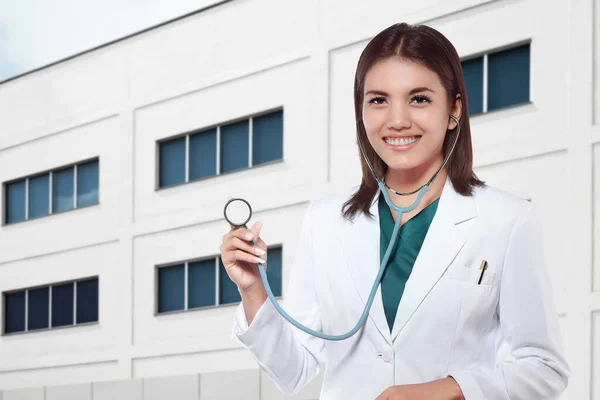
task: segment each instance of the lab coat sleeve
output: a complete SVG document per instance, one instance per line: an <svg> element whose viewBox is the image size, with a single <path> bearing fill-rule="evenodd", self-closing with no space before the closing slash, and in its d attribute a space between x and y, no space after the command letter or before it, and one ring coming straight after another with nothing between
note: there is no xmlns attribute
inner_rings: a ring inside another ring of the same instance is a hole
<svg viewBox="0 0 600 400"><path fill-rule="evenodd" d="M529 400L554 399L566 388L570 371L563 354L558 323L558 318L553 299L553 294L541 244L541 232L538 219L530 204L514 225L508 244L502 273L498 309L501 333L508 343L510 351L511 359L506 361L498 359L494 369L478 367L448 372L461 387L465 400L489 399L494 400Z"/></svg>
<svg viewBox="0 0 600 400"><path fill-rule="evenodd" d="M274 307L268 297L255 316L249 327L241 302L236 310L232 335L232 340L249 350L256 362L271 378L280 391L285 394L293 394L301 390L319 373L322 362L323 340L304 333L285 320ZM282 306L284 310L300 323L316 331L321 331L321 322L315 293L313 260L311 238L311 204L305 214L299 242L294 258L287 292L284 292L284 300ZM269 263L267 253L267 269Z"/></svg>

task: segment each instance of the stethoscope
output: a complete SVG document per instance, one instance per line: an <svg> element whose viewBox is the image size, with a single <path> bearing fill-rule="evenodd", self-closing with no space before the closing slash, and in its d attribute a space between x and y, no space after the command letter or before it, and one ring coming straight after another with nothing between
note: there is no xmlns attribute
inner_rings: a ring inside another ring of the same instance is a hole
<svg viewBox="0 0 600 400"><path fill-rule="evenodd" d="M313 336L327 340L337 341L346 339L354 335L364 324L368 315L396 240L403 214L414 210L418 205L433 182L447 163L453 152L460 134L460 121L453 115L449 115L457 124L456 137L450 150L443 163L429 181L418 189L409 193L401 193L388 186L385 182L378 178L365 152L358 134L358 142L363 156L384 197L387 204L398 213L390 242L387 248L378 273L369 295L365 308L356 326L347 333L340 335L330 335L315 331L303 325L286 313L276 300L271 290L263 264L259 262L258 267L265 288L269 298L277 310L286 320L299 329ZM247 229L246 225L252 216L252 208L246 200L239 198L229 199L224 208L224 218L234 227L243 227ZM396 206L390 198L386 188L398 195L405 196L419 193L412 205L404 208ZM256 246L256 242L252 239L252 243Z"/></svg>

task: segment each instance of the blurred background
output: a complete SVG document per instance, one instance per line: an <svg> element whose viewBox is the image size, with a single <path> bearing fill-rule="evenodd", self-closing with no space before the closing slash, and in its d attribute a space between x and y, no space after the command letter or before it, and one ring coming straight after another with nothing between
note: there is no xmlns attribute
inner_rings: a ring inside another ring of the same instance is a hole
<svg viewBox="0 0 600 400"><path fill-rule="evenodd" d="M353 107L353 77L360 52L373 36L395 22L427 23L445 34L460 54L467 84L476 171L482 180L532 201L543 220L545 249L572 378L563 399L600 399L600 0L439 0L403 1L315 0L146 1L0 0L0 168L2 224L0 228L0 289L1 295L0 388L1 400L106 399L284 399L249 354L230 340L234 309L241 299L220 264L219 244L229 228L221 212L229 196L246 198L253 206L253 221L263 221L262 236L269 246L269 282L283 303L304 212L310 201L361 182ZM318 399L322 375L293 399Z"/></svg>

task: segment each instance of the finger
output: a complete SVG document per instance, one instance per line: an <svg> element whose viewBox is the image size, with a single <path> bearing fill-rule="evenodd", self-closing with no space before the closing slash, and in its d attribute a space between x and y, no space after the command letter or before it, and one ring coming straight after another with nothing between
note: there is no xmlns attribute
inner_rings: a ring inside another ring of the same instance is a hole
<svg viewBox="0 0 600 400"><path fill-rule="evenodd" d="M224 253L221 257L223 264L227 269L236 266L240 262L244 262L248 263L252 265L260 263L267 262L257 256L247 253L241 250L232 250Z"/></svg>
<svg viewBox="0 0 600 400"><path fill-rule="evenodd" d="M266 243L261 239L263 238L258 237L255 241L258 247L266 251L267 251L267 247Z"/></svg>
<svg viewBox="0 0 600 400"><path fill-rule="evenodd" d="M235 237L239 238L246 241L250 241L251 240L255 237L251 231L243 227L239 227L235 229L233 229L224 236L223 241L224 242L228 241Z"/></svg>
<svg viewBox="0 0 600 400"><path fill-rule="evenodd" d="M227 234L227 238L224 239L225 241L235 237L239 238L246 241L250 241L255 240L258 236L258 232L260 231L260 227L256 232L257 227L257 223L255 223L250 230L245 227L240 227L241 229L235 229L231 231ZM254 229L254 232L251 230Z"/></svg>
<svg viewBox="0 0 600 400"><path fill-rule="evenodd" d="M262 264L266 263L266 260L262 259L259 257L245 252L241 250L236 250L232 252L235 260L238 261L245 261L252 264L262 263Z"/></svg>
<svg viewBox="0 0 600 400"><path fill-rule="evenodd" d="M250 230L250 231L255 239L259 237L261 229L262 229L262 222L260 221L258 221L254 223Z"/></svg>
<svg viewBox="0 0 600 400"><path fill-rule="evenodd" d="M264 242L260 236L260 232L263 226L261 221L259 221L255 223L251 229L251 233L253 231L254 239L256 246L264 250L265 251L267 251L267 247L265 242Z"/></svg>
<svg viewBox="0 0 600 400"><path fill-rule="evenodd" d="M227 240L223 242L221 246L221 250L227 252L231 252L240 249L250 253L254 253L253 246L251 243L236 236L230 236Z"/></svg>
<svg viewBox="0 0 600 400"><path fill-rule="evenodd" d="M262 258L262 259L266 259L265 257L266 251L262 249L258 246L253 245L236 237L231 240L231 249L238 249Z"/></svg>
<svg viewBox="0 0 600 400"><path fill-rule="evenodd" d="M221 260L222 264L226 267L228 267L229 264L233 264L236 262L234 261L232 252L223 252L221 256Z"/></svg>
<svg viewBox="0 0 600 400"><path fill-rule="evenodd" d="M244 227L242 226L236 226L229 224L230 228L230 230L222 236L222 240L223 242L227 240L228 238L232 236L232 232L239 231L240 229L244 229Z"/></svg>

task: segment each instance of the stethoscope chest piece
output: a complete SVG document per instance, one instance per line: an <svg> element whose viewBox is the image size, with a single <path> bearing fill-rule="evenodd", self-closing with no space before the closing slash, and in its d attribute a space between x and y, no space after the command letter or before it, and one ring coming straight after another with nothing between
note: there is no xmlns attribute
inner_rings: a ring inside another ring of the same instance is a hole
<svg viewBox="0 0 600 400"><path fill-rule="evenodd" d="M224 208L224 217L229 223L231 225L235 227L245 226L251 218L252 214L252 209L249 203L245 200L241 198L235 198L229 200L226 204Z"/></svg>

